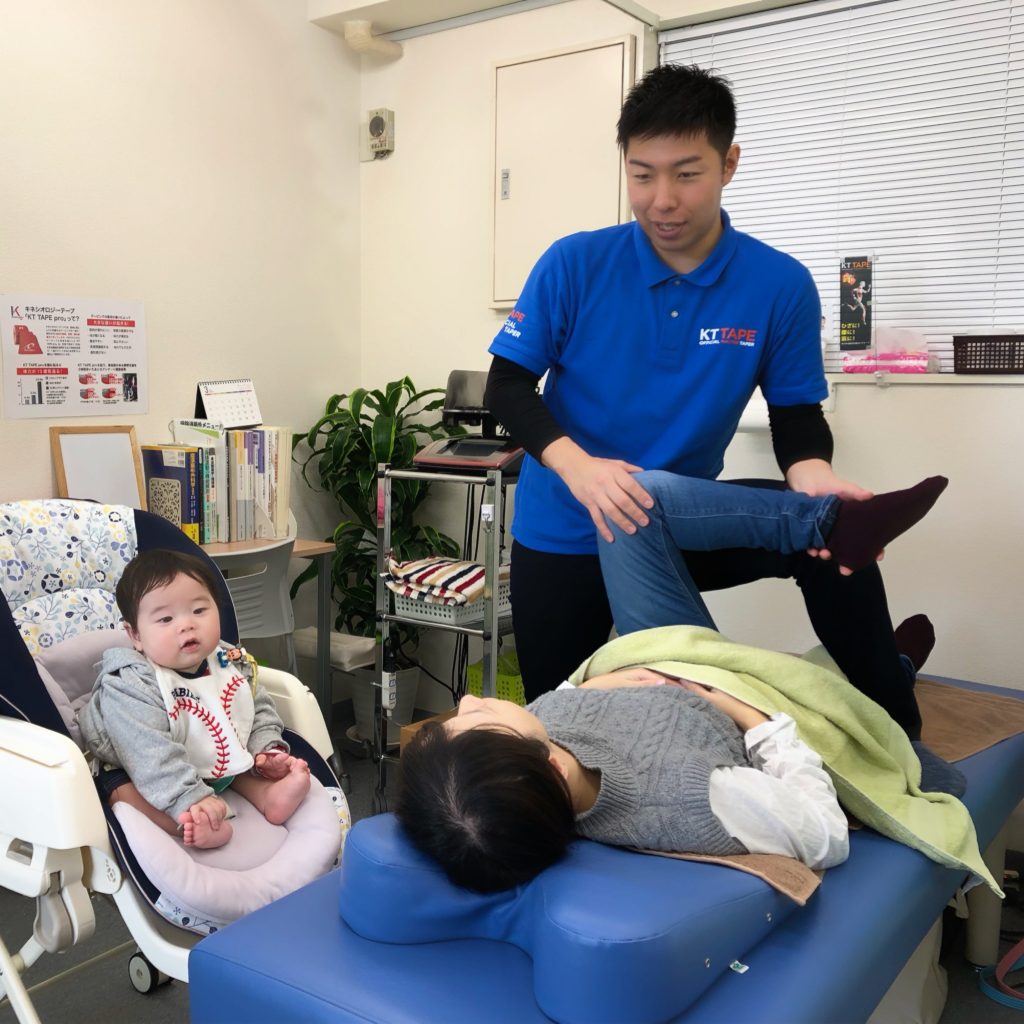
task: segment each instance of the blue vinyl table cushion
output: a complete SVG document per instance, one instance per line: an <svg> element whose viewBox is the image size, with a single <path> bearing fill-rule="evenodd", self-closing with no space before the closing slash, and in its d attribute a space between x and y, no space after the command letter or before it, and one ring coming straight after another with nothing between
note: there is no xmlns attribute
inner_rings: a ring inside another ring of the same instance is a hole
<svg viewBox="0 0 1024 1024"><path fill-rule="evenodd" d="M388 847L399 839L386 817L363 822L350 836L344 875L335 872L205 939L189 956L192 1024L374 1021L383 1024L527 1024L555 1019L578 1024L635 1024L755 1021L761 1024L839 1024L866 1020L963 879L956 872L939 866L914 851L866 830L853 834L849 861L828 871L818 892L800 909L752 876L719 866L644 856L581 842L534 894L494 902L480 912L471 895L448 902L428 864L417 884L408 850ZM1024 733L959 762L970 783L964 800L974 817L980 844L985 849L1024 794ZM1020 699L1018 692L943 680ZM749 966L743 975L726 969L733 958ZM394 881L394 893L383 897L380 878ZM632 991L622 1000L614 996L617 982ZM347 915L359 934L337 912L343 896ZM343 885L365 886L365 891L345 894ZM772 923L753 920L770 911ZM389 936L403 943L374 941Z"/></svg>

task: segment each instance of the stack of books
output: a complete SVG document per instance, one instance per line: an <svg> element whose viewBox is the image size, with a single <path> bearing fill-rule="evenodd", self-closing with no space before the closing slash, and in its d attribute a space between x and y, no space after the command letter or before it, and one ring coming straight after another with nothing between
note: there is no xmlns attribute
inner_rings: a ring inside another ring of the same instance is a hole
<svg viewBox="0 0 1024 1024"><path fill-rule="evenodd" d="M288 532L290 486L291 430L266 425L244 429L225 429L221 424L199 419L172 421L173 444L142 445L142 456L149 510L173 522L198 544L286 537Z"/></svg>

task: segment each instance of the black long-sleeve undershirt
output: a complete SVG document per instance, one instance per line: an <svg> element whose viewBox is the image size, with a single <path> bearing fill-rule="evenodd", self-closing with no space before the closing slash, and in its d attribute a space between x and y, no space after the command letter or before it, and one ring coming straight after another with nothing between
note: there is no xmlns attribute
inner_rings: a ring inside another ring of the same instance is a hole
<svg viewBox="0 0 1024 1024"><path fill-rule="evenodd" d="M545 448L559 438L568 435L552 414L536 390L540 376L521 365L499 356L494 356L489 371L485 393L485 405L519 445L539 461ZM796 462L814 458L830 462L833 454L833 438L819 403L782 406L768 404L769 423L775 457L783 474Z"/></svg>

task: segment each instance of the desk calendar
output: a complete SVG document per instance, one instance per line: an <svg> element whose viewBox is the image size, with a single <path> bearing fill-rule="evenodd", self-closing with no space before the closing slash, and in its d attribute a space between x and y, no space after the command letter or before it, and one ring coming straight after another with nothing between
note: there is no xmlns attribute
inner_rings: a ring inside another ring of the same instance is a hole
<svg viewBox="0 0 1024 1024"><path fill-rule="evenodd" d="M200 382L197 386L195 409L195 418L215 421L229 429L254 426L263 423L252 378L234 378L224 380Z"/></svg>

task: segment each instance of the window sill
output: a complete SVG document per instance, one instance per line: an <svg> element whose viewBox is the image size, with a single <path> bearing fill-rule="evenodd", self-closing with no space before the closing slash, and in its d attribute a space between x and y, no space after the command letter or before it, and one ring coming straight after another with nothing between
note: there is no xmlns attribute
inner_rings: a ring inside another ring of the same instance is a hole
<svg viewBox="0 0 1024 1024"><path fill-rule="evenodd" d="M1020 386L1024 385L1024 374L1002 374L906 373L833 373L825 374L830 385L874 385L884 387L891 385L981 385Z"/></svg>

